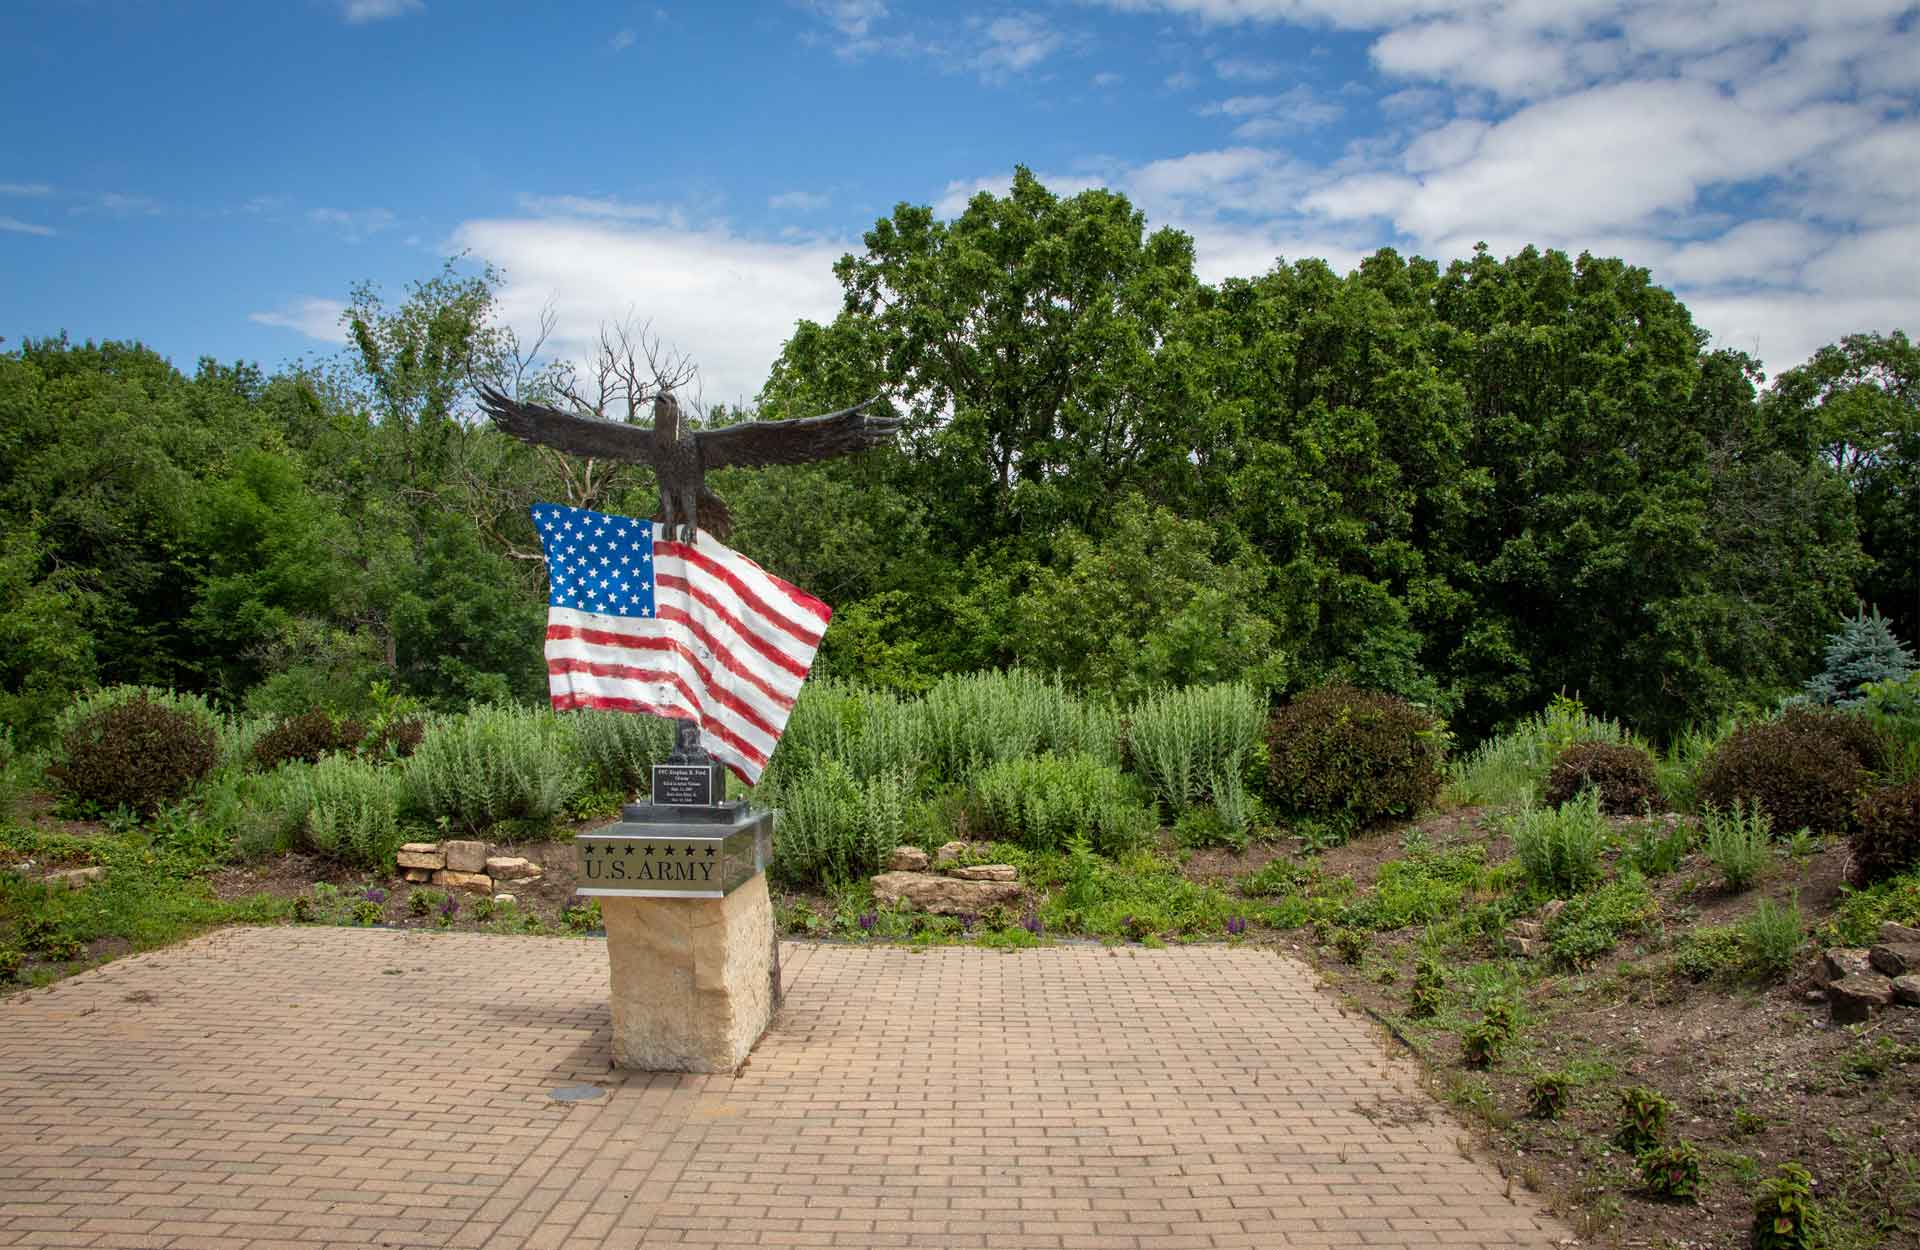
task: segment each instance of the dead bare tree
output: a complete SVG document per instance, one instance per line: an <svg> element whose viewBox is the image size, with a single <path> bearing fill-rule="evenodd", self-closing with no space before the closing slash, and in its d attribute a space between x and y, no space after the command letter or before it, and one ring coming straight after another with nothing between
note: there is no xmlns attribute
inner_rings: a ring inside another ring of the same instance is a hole
<svg viewBox="0 0 1920 1250"><path fill-rule="evenodd" d="M602 420L641 425L660 392L670 390L697 410L698 368L688 357L664 345L648 323L631 315L617 325L602 324L595 352L588 361L541 360L558 320L552 303L542 309L537 335L523 351L516 335L508 334L509 375L492 383L519 400L562 404ZM469 466L465 476L475 519L487 536L512 559L533 562L545 560L539 545L525 543L522 525L532 483L516 483L485 466ZM567 505L594 510L623 489L648 485L649 470L630 462L568 457L548 447L534 446L539 462L558 483Z"/></svg>

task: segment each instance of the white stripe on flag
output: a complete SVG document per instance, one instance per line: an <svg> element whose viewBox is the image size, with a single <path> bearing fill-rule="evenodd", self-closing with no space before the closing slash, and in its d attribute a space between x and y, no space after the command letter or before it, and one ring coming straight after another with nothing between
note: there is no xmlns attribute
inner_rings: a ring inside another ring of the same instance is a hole
<svg viewBox="0 0 1920 1250"><path fill-rule="evenodd" d="M695 549L661 540L657 525L654 569L655 619L620 616L550 606L546 649L552 702L558 708L593 707L690 717L701 722L703 746L750 784L757 781L783 729L831 614L824 604L761 570L758 566L702 533Z"/></svg>

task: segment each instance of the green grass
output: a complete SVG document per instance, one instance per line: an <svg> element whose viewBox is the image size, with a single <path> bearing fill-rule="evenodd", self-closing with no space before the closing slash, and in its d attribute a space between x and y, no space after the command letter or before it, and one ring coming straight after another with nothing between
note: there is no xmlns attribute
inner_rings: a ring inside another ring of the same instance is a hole
<svg viewBox="0 0 1920 1250"><path fill-rule="evenodd" d="M21 950L24 954L77 953L79 958L36 963L23 974L28 984L44 984L94 961L86 949L101 940L124 942L129 950L144 950L169 944L221 924L272 922L288 914L289 903L265 895L226 901L217 899L203 877L214 865L207 855L157 842L141 830L82 838L0 826L0 851L57 867L97 865L106 869L105 877L79 890L47 885L16 872L0 868L0 948Z"/></svg>

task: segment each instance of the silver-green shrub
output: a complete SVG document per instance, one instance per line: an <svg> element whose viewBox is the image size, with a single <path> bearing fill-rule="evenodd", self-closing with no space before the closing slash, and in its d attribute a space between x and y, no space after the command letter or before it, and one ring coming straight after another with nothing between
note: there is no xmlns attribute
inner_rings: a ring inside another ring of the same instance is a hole
<svg viewBox="0 0 1920 1250"><path fill-rule="evenodd" d="M1748 889L1758 878L1768 859L1772 829L1771 818L1757 801L1749 807L1736 800L1732 808L1724 812L1710 805L1702 813L1701 822L1705 833L1704 848L1707 857L1720 871L1729 889L1738 892Z"/></svg>
<svg viewBox="0 0 1920 1250"><path fill-rule="evenodd" d="M924 725L917 703L905 702L893 692L867 689L846 681L824 678L808 682L802 691L759 787L768 795L778 793L786 780L809 772L827 761L839 761L857 781L884 776L917 778L925 759Z"/></svg>
<svg viewBox="0 0 1920 1250"><path fill-rule="evenodd" d="M883 774L861 781L841 761L830 759L808 772L789 778L781 791L772 868L775 875L790 884L826 886L878 872L890 852L904 840L912 786L904 776Z"/></svg>
<svg viewBox="0 0 1920 1250"><path fill-rule="evenodd" d="M297 823L308 846L322 856L353 867L378 870L391 868L396 850L406 839L399 826L403 784L389 771L351 755L329 755L312 765L289 771L282 798L287 821Z"/></svg>
<svg viewBox="0 0 1920 1250"><path fill-rule="evenodd" d="M586 783L586 770L578 763L570 727L551 711L495 705L475 707L461 715L433 719L421 744L403 768L408 808L430 823L444 820L464 830L478 830L507 819L549 824L563 814L567 803Z"/></svg>
<svg viewBox="0 0 1920 1250"><path fill-rule="evenodd" d="M651 791L651 765L665 758L673 750L675 734L673 722L658 716L586 709L565 714L579 758L588 770L596 789L627 794Z"/></svg>
<svg viewBox="0 0 1920 1250"><path fill-rule="evenodd" d="M1598 789L1590 788L1557 808L1527 808L1518 813L1512 824L1513 849L1527 879L1542 890L1566 898L1599 878L1601 853L1609 827L1600 812Z"/></svg>
<svg viewBox="0 0 1920 1250"><path fill-rule="evenodd" d="M992 764L1048 752L1083 754L1117 763L1117 723L1110 710L1083 703L1057 681L1020 670L1005 672L984 672L943 678L919 702L928 767L939 781L964 782Z"/></svg>
<svg viewBox="0 0 1920 1250"><path fill-rule="evenodd" d="M1085 837L1101 852L1115 856L1142 844L1154 827L1154 818L1136 784L1111 765L1086 755L1042 756L1004 760L981 770L970 787L969 816L970 830L986 837L1014 840L1034 850L1053 850L1064 846L1075 836Z"/></svg>
<svg viewBox="0 0 1920 1250"><path fill-rule="evenodd" d="M1130 709L1126 733L1134 767L1172 815L1191 803L1212 797L1215 777L1242 774L1248 756L1257 748L1266 715L1265 697L1250 683L1240 682L1155 691Z"/></svg>
<svg viewBox="0 0 1920 1250"><path fill-rule="evenodd" d="M1528 804L1535 799L1557 756L1574 743L1591 741L1639 745L1619 722L1590 714L1579 700L1559 694L1548 708L1526 719L1508 733L1489 740L1450 766L1449 798L1461 804L1503 806Z"/></svg>

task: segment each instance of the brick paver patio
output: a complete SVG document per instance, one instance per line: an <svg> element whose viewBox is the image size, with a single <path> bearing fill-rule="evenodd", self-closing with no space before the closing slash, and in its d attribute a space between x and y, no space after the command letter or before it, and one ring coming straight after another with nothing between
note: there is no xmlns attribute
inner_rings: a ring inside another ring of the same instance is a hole
<svg viewBox="0 0 1920 1250"><path fill-rule="evenodd" d="M738 1077L609 1073L605 946L600 941L317 928L233 929L0 1002L0 1247L445 1247L574 1250L648 1246L1019 1247L1050 1248L1556 1246L1570 1235L1529 1197L1459 1151L1461 1137L1364 1021L1345 1016L1300 964L1251 948L978 950L786 946L788 1000L774 1028ZM592 1101L556 1101L556 1088L600 1084Z"/></svg>

